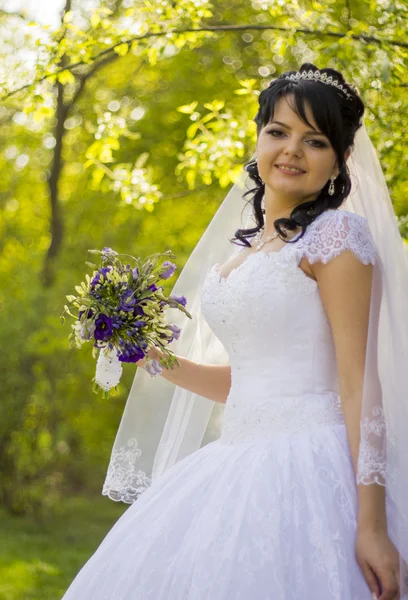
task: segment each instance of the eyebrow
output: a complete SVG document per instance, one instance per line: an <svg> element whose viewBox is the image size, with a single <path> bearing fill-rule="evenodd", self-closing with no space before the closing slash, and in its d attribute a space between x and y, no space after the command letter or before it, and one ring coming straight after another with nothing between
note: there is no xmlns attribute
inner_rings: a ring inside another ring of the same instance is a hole
<svg viewBox="0 0 408 600"><path fill-rule="evenodd" d="M322 136L327 137L324 133L314 130L309 130L304 133L306 134L310 134ZM274 120L269 123L270 124L276 123L288 129L292 129L289 126L284 123L281 122L276 120Z"/></svg>

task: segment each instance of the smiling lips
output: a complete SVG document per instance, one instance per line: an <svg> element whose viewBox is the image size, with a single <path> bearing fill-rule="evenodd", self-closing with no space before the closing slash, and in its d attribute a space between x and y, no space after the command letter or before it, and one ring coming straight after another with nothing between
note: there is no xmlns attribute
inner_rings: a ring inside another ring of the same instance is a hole
<svg viewBox="0 0 408 600"><path fill-rule="evenodd" d="M278 170L283 173L285 174L292 175L292 176L305 174L305 171L302 170L296 167L291 166L289 165L281 164L279 165L275 165Z"/></svg>

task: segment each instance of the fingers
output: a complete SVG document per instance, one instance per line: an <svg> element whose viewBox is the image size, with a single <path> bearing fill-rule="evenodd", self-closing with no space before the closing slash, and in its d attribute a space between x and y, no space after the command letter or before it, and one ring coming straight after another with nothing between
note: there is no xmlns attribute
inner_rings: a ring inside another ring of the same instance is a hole
<svg viewBox="0 0 408 600"><path fill-rule="evenodd" d="M378 600L380 596L381 590L376 574L374 572L366 562L359 562L360 567L363 573L365 579L372 594L373 600Z"/></svg>
<svg viewBox="0 0 408 600"><path fill-rule="evenodd" d="M360 566L372 594L373 600L400 600L399 587L399 580L396 574L391 570L385 572L378 577L374 571L366 563ZM379 581L381 581L381 585L380 587Z"/></svg>
<svg viewBox="0 0 408 600"><path fill-rule="evenodd" d="M380 578L382 583L383 591L377 600L399 600L400 596L399 591L399 580L397 580L395 573L392 571L386 571Z"/></svg>

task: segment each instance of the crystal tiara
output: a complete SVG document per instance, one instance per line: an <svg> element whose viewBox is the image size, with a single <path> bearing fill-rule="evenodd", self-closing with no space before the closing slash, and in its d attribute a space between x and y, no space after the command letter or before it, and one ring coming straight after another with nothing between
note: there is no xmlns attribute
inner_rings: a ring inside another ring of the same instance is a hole
<svg viewBox="0 0 408 600"><path fill-rule="evenodd" d="M310 70L308 71L298 72L289 76L285 76L284 80L285 79L296 81L303 80L310 80L319 81L328 85L334 86L346 95L347 99L351 99L353 97L347 91L342 84L340 84L337 79L333 79L333 76L329 76L325 73L321 73L320 71L314 71ZM357 88L354 86L349 84L352 89L357 92Z"/></svg>

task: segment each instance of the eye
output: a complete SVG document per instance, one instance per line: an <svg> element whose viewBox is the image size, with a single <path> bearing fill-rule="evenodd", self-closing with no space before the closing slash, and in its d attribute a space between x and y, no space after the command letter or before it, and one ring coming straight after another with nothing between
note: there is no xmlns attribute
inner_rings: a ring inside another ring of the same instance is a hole
<svg viewBox="0 0 408 600"><path fill-rule="evenodd" d="M313 139L309 141L312 142L312 147L319 148L326 148L327 144L318 140L313 140ZM280 130L274 129L273 130L269 130L267 133L271 135L273 136L271 137L280 137L280 135L276 136L273 134L280 134L284 135L284 132Z"/></svg>
<svg viewBox="0 0 408 600"><path fill-rule="evenodd" d="M276 133L281 134L283 134L283 132L279 130L269 130L268 133L272 135Z"/></svg>
<svg viewBox="0 0 408 600"><path fill-rule="evenodd" d="M314 147L321 148L326 148L327 146L327 144L318 140L309 140L315 144L317 144L318 145Z"/></svg>

